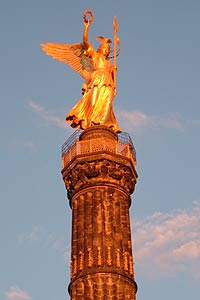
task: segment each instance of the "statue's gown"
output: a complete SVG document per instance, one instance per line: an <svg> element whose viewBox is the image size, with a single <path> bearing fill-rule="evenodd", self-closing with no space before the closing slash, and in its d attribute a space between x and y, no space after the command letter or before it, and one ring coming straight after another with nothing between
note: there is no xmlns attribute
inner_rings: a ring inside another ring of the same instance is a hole
<svg viewBox="0 0 200 300"><path fill-rule="evenodd" d="M113 67L111 63L101 54L97 52L93 52L91 56L93 63L94 70L90 72L88 77L84 85L86 85L86 90L83 96L79 101L69 112L66 117L66 122L70 122L72 127L79 127L85 129L93 125L104 125L112 128L116 133L121 131L114 114L113 109L114 92L113 71Z"/></svg>

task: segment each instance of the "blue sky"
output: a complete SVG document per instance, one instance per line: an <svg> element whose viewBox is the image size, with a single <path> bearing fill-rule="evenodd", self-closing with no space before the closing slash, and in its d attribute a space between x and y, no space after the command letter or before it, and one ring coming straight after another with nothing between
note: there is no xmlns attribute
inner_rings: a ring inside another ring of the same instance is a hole
<svg viewBox="0 0 200 300"><path fill-rule="evenodd" d="M71 213L61 175L61 146L74 130L64 124L66 114L80 97L82 79L66 65L53 60L42 52L39 46L41 42L70 43L80 42L82 38L82 14L85 9L93 10L95 18L90 31L90 41L97 47L96 36L101 35L112 37L113 32L112 23L114 15L118 17L119 33L121 40L121 52L118 62L117 86L118 92L114 107L121 128L132 136L137 152L137 168L139 176L130 211L132 227L136 278L139 288L137 300L199 299L200 289L200 212L199 163L200 143L199 135L200 125L200 41L199 37L200 21L200 0L145 0L111 1L24 0L13 1L8 0L0 3L1 53L0 57L1 141L1 159L0 219L1 241L0 272L0 298L4 300L60 300L69 299L67 288L69 281L69 261L71 230Z"/></svg>

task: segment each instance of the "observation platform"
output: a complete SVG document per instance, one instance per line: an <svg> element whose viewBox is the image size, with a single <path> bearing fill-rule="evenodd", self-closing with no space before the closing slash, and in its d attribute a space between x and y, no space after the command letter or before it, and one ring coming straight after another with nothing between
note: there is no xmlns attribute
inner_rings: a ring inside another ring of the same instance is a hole
<svg viewBox="0 0 200 300"><path fill-rule="evenodd" d="M117 138L112 140L109 136L107 137L99 135L92 139L87 139L81 140L81 136L84 135L84 131L78 128L67 140L62 146L62 168L66 167L74 158L80 155L89 154L96 154L101 153L105 151L110 153L125 157L131 160L136 169L136 152L133 143L129 134L125 132L122 132L117 134L113 133ZM103 126L96 126L94 127L99 128Z"/></svg>

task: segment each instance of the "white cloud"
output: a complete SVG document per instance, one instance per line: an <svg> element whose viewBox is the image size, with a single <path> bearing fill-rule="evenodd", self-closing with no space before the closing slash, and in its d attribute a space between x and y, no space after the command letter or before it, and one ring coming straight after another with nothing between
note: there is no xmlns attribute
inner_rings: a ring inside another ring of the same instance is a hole
<svg viewBox="0 0 200 300"><path fill-rule="evenodd" d="M19 243L21 244L29 242L33 243L34 242L39 242L41 239L42 234L43 236L43 230L41 226L35 225L34 225L29 232L24 233L19 235L18 240Z"/></svg>
<svg viewBox="0 0 200 300"><path fill-rule="evenodd" d="M21 246L25 244L27 245L27 244L31 246L36 245L44 245L48 247L48 249L50 248L61 254L66 258L66 254L69 250L69 246L66 246L66 237L60 236L58 236L58 234L54 232L49 232L44 228L43 227L38 225L34 225L29 231L22 233L18 236L18 242Z"/></svg>
<svg viewBox="0 0 200 300"><path fill-rule="evenodd" d="M26 292L22 290L17 287L11 287L10 290L5 292L4 294L7 299L14 300L30 300L31 298L31 296Z"/></svg>
<svg viewBox="0 0 200 300"><path fill-rule="evenodd" d="M47 234L46 238L47 244L51 246L51 248L61 253L64 253L66 250L66 239L63 237L58 237L58 236L55 232L51 232L53 233Z"/></svg>
<svg viewBox="0 0 200 300"><path fill-rule="evenodd" d="M37 150L37 148L34 142L30 140L28 140L24 142L24 147L31 152L36 152Z"/></svg>
<svg viewBox="0 0 200 300"><path fill-rule="evenodd" d="M136 264L138 267L138 271L147 274L152 277L153 273L156 276L163 276L175 274L175 273L185 271L191 276L197 277L200 276L200 207L199 203L194 203L191 210L177 210L170 213L163 213L159 212L139 220L134 220L132 225L133 229L134 251Z"/></svg>
<svg viewBox="0 0 200 300"><path fill-rule="evenodd" d="M64 254L64 258L67 265L71 264L70 263L71 251L71 244L68 244L66 248L66 250Z"/></svg>
<svg viewBox="0 0 200 300"><path fill-rule="evenodd" d="M48 111L43 107L36 103L32 101L30 101L29 104L30 108L36 113L43 119L48 122L48 123L60 128L66 129L67 125L65 123L64 119L62 119L57 116L56 116Z"/></svg>

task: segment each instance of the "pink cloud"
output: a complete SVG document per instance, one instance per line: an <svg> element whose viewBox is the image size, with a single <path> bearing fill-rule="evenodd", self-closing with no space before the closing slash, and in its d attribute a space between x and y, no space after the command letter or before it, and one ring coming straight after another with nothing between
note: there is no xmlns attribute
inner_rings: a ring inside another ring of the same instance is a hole
<svg viewBox="0 0 200 300"><path fill-rule="evenodd" d="M164 128L169 129L174 129L181 130L185 129L196 128L200 126L200 120L186 120L181 117L178 113L172 113L160 115L149 115L141 111L118 111L116 112L117 118L121 126L125 128L125 130L137 130L153 128L154 129L160 129Z"/></svg>
<svg viewBox="0 0 200 300"><path fill-rule="evenodd" d="M173 250L173 255L178 257L179 258L183 258L185 259L190 258L197 259L195 258L200 258L200 241L196 241L192 240L194 241L190 241Z"/></svg>
<svg viewBox="0 0 200 300"><path fill-rule="evenodd" d="M7 299L14 300L30 300L31 298L31 296L26 292L16 287L11 287L9 291L5 292L4 294Z"/></svg>
<svg viewBox="0 0 200 300"><path fill-rule="evenodd" d="M60 128L66 129L67 125L65 123L64 119L62 119L56 116L48 111L43 107L32 101L29 102L29 107L43 119L48 122L48 123Z"/></svg>
<svg viewBox="0 0 200 300"><path fill-rule="evenodd" d="M128 111L118 110L116 113L117 119L119 123L124 130L136 130L154 128L158 129L165 128L182 130L180 129L198 127L200 126L200 120L183 120L179 114L175 113L166 114L162 115L149 115L141 111ZM40 105L32 101L29 102L29 107L43 119L47 122L57 127L65 129L68 128L64 120L55 115Z"/></svg>
<svg viewBox="0 0 200 300"><path fill-rule="evenodd" d="M119 123L123 123L126 127L130 127L130 126L135 129L147 126L150 124L153 124L154 118L153 116L149 116L144 113L140 111L130 111L132 112L124 111L118 111L117 114L118 119Z"/></svg>
<svg viewBox="0 0 200 300"><path fill-rule="evenodd" d="M133 230L134 248L135 260L139 270L140 271L150 275L161 276L171 275L176 272L185 271L192 276L198 277L200 273L200 207L199 203L194 203L191 210L178 210L167 213L163 213L159 212L139 220L133 221Z"/></svg>

